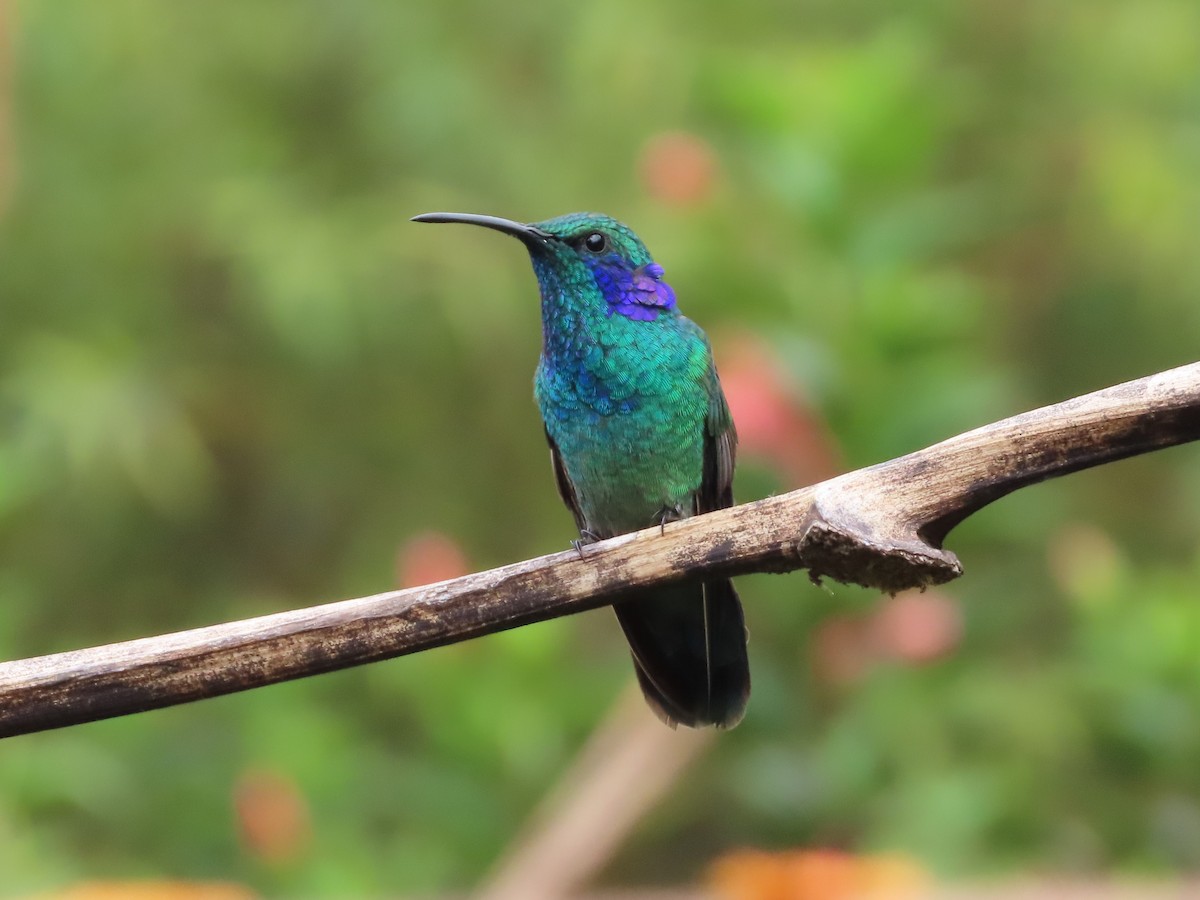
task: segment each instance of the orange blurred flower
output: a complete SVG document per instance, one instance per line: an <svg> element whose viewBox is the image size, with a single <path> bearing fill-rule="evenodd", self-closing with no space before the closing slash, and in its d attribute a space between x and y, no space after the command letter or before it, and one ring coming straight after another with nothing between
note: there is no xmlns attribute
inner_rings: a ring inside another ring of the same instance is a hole
<svg viewBox="0 0 1200 900"><path fill-rule="evenodd" d="M700 203L711 194L717 168L716 157L710 145L701 137L685 132L663 132L650 138L644 146L640 155L639 168L644 186L652 197L666 203L684 205Z"/></svg>
<svg viewBox="0 0 1200 900"><path fill-rule="evenodd" d="M82 883L51 894L38 895L38 900L254 900L259 896L248 888L231 883L166 881L111 881L105 882L95 881Z"/></svg>
<svg viewBox="0 0 1200 900"><path fill-rule="evenodd" d="M311 819L307 801L290 778L276 772L263 770L251 770L242 775L234 789L234 803L239 834L243 844L250 854L266 862L276 864L292 861L301 855L311 841Z"/></svg>
<svg viewBox="0 0 1200 900"><path fill-rule="evenodd" d="M719 858L710 870L709 880L716 893L724 900L908 900L924 896L930 881L918 862L902 856L860 856L829 850L808 850L773 853L746 849Z"/></svg>

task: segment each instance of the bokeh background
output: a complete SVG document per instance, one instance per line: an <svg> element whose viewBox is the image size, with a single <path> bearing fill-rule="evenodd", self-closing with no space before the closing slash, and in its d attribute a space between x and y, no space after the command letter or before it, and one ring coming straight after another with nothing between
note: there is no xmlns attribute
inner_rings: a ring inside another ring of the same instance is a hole
<svg viewBox="0 0 1200 900"><path fill-rule="evenodd" d="M711 333L743 439L737 494L747 500L901 454L1000 417L1196 359L1200 328L1200 9L1192 0L1006 2L774 0L580 3L211 1L200 3L2 1L0 24L0 658L18 658L387 590L562 549L574 534L555 492L530 387L540 339L535 284L520 246L484 231L410 225L409 215L441 208L537 219L577 209L600 209L633 224L665 267L685 311ZM942 591L892 599L795 575L743 578L756 688L746 722L695 751L601 861L592 885L682 885L704 880L714 860L738 847L900 854L939 879L972 881L1041 873L1170 877L1200 867L1200 455L1187 446L1024 490L966 522L950 538L968 574ZM512 849L533 812L629 687L628 653L604 610L411 657L196 705L0 742L0 892L11 896L86 881L139 878L234 882L268 896L372 896L471 890Z"/></svg>

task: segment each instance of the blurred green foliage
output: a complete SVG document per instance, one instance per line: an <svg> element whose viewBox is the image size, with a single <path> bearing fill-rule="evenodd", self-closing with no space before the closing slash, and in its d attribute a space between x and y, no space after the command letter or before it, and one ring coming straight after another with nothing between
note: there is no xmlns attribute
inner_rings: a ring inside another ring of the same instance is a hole
<svg viewBox="0 0 1200 900"><path fill-rule="evenodd" d="M1023 409L1193 360L1200 337L1200 12L1192 1L1000 3L745 0L742 4L281 2L24 2L7 9L12 42L10 193L0 231L0 656L10 659L390 589L399 547L428 529L451 535L478 569L563 548L573 534L553 488L530 385L540 337L534 283L519 247L487 234L409 226L415 212L451 208L531 219L599 208L633 224L665 265L686 311L715 335L762 334L850 467L872 463ZM964 612L963 639L946 657L920 666L880 661L850 680L822 678L813 649L831 616L867 616L877 597L798 576L743 578L757 691L744 725L720 740L622 850L607 879L666 883L692 877L726 847L820 845L910 851L941 872L964 876L1021 869L1178 871L1200 865L1200 462L1186 447L1028 489L967 522L950 538L968 573L951 591ZM0 744L0 890L16 894L84 878L145 876L237 879L273 895L335 896L469 887L486 870L630 677L626 651L609 614L599 612L306 682ZM312 841L285 859L264 859L236 837L235 785L253 770L288 778L312 811ZM664 200L638 167L648 140L665 131L691 132L717 160L712 182L689 203ZM738 489L744 499L789 486L769 465L745 453Z"/></svg>

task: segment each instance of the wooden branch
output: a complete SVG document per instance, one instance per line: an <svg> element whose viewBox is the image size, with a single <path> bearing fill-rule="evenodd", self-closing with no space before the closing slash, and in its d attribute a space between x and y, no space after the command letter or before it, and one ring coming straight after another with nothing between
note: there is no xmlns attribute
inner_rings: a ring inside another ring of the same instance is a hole
<svg viewBox="0 0 1200 900"><path fill-rule="evenodd" d="M944 582L962 574L957 557L941 548L946 534L966 516L1019 487L1084 468L1200 438L1200 363L1167 371L985 426L909 455L785 494L648 530L587 546L583 556L566 551L436 584L166 635L0 664L0 738L188 702L410 653L604 605L633 590L708 575L807 569L813 579L827 577L892 591Z"/></svg>

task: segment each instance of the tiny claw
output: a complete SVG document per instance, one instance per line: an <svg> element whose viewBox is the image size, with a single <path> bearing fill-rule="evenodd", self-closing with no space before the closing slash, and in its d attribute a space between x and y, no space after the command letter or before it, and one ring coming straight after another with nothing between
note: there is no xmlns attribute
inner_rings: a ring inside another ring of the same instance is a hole
<svg viewBox="0 0 1200 900"><path fill-rule="evenodd" d="M581 537L570 542L571 546L575 549L578 554L580 559L584 559L583 546L600 540L599 535L587 529L582 529L580 532Z"/></svg>
<svg viewBox="0 0 1200 900"><path fill-rule="evenodd" d="M665 524L669 521L677 521L683 518L682 508L678 506L674 507L665 507L659 512L658 517L660 528L660 536L665 534Z"/></svg>

